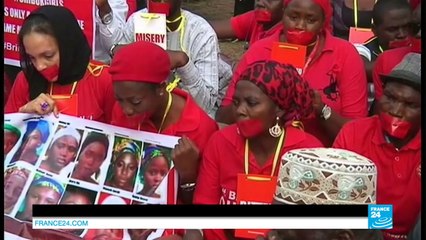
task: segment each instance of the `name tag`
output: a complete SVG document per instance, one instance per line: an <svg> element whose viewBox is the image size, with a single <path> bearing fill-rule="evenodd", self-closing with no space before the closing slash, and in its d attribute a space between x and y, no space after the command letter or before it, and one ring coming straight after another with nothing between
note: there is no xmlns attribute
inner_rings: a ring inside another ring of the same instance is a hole
<svg viewBox="0 0 426 240"><path fill-rule="evenodd" d="M153 43L158 45L166 50L167 48L167 41L166 16L165 14L145 13L139 13L134 19L135 34L134 39L135 42L140 41L145 41Z"/></svg>
<svg viewBox="0 0 426 240"><path fill-rule="evenodd" d="M362 44L364 43L373 37L374 37L374 34L371 29L367 28L357 28L351 27L349 33L349 42L351 42L353 44Z"/></svg>
<svg viewBox="0 0 426 240"><path fill-rule="evenodd" d="M60 113L69 115L74 116L78 116L78 97L77 93L72 95L53 95L51 96L54 101L55 99L55 103Z"/></svg>
<svg viewBox="0 0 426 240"><path fill-rule="evenodd" d="M271 176L251 174L239 174L237 181L237 204L256 204L269 205L272 203L277 183L277 176ZM259 236L265 236L270 229L235 229L235 236L242 238L254 239Z"/></svg>
<svg viewBox="0 0 426 240"><path fill-rule="evenodd" d="M303 74L303 69L305 65L306 61L307 47L305 46L293 44L277 42L274 42L272 47L271 58L271 59L281 63L293 65L297 70L299 74Z"/></svg>

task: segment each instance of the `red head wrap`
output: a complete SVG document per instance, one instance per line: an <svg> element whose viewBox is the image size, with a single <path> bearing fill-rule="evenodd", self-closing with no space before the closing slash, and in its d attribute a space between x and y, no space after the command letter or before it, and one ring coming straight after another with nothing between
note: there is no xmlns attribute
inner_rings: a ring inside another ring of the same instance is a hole
<svg viewBox="0 0 426 240"><path fill-rule="evenodd" d="M139 41L140 42L135 42L128 45L119 50L113 59L109 71L112 77L113 82L118 81L133 81L159 84L167 80L170 73L171 63L168 55L166 51L157 45L149 42Z"/></svg>
<svg viewBox="0 0 426 240"><path fill-rule="evenodd" d="M291 65L268 60L255 62L248 66L242 74L239 80L248 80L256 85L281 109L285 111L283 119L285 125L295 120L305 119L311 117L313 113L313 101L314 93L305 80L300 76L295 68Z"/></svg>

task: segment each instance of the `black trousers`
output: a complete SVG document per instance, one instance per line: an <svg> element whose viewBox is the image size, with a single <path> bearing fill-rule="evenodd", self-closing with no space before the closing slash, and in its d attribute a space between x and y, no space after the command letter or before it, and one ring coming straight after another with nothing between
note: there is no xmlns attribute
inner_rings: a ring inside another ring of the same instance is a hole
<svg viewBox="0 0 426 240"><path fill-rule="evenodd" d="M236 16L245 13L254 9L255 1L256 0L235 0L234 9L234 16Z"/></svg>

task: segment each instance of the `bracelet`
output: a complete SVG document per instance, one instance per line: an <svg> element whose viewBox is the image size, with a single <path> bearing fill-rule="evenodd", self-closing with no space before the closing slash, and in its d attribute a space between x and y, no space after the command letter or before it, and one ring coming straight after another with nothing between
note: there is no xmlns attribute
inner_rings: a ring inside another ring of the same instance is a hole
<svg viewBox="0 0 426 240"><path fill-rule="evenodd" d="M109 50L109 54L112 59L114 55L114 54L113 50L114 52L114 49L120 44L113 44L111 48Z"/></svg>
<svg viewBox="0 0 426 240"><path fill-rule="evenodd" d="M196 183L187 183L185 184L181 184L180 187L182 190L187 191L193 191L195 189Z"/></svg>

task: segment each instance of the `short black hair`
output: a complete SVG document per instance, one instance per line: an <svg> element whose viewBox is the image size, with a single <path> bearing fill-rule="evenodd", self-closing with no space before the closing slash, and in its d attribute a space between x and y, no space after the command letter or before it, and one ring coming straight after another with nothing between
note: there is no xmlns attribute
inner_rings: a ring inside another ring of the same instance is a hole
<svg viewBox="0 0 426 240"><path fill-rule="evenodd" d="M62 197L61 202L65 200L65 199L74 195L80 195L85 197L93 204L94 204L94 200L96 196L96 193L90 190L77 187L70 185L68 185L63 196Z"/></svg>
<svg viewBox="0 0 426 240"><path fill-rule="evenodd" d="M378 0L374 6L373 9L373 24L377 26L382 24L383 22L383 16L389 12L389 11L394 10L406 9L412 12L411 6L410 5L407 0Z"/></svg>
<svg viewBox="0 0 426 240"><path fill-rule="evenodd" d="M92 143L97 142L101 143L105 148L107 151L109 147L109 141L108 137L104 134L96 132L90 132L87 136L85 140L82 145L81 150L82 151L89 145ZM105 154L107 154L106 152Z"/></svg>

